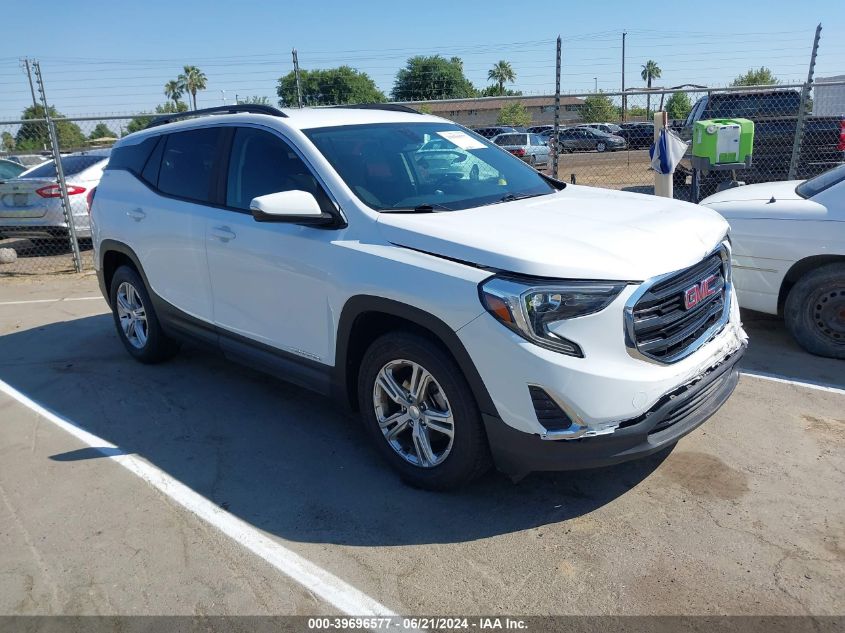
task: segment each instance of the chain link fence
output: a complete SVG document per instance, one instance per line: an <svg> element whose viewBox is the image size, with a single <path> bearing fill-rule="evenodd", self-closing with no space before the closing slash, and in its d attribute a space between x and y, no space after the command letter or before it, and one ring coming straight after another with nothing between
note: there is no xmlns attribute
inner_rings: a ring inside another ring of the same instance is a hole
<svg viewBox="0 0 845 633"><path fill-rule="evenodd" d="M814 83L716 89L702 87L567 94L560 97L557 177L568 182L642 193L654 193L654 173L650 167L649 149L654 138L653 112L666 110L672 128L686 141L691 140L694 122L702 119L747 118L756 124L752 164L734 172L699 173L700 195L705 196L732 181L749 183L811 177L845 161L845 80ZM143 128L157 115L147 112L110 116L61 117L56 109L36 105L34 90L32 112L41 118L0 121L0 277L89 270L93 267L89 206L112 144L122 136ZM484 128L485 135L501 122L502 112L518 103L530 122L522 128L550 139L556 100L551 89L547 95L404 102L414 108L446 118L474 129ZM674 197L691 200L691 164L685 158L674 177ZM62 170L57 170L53 157L60 153Z"/></svg>

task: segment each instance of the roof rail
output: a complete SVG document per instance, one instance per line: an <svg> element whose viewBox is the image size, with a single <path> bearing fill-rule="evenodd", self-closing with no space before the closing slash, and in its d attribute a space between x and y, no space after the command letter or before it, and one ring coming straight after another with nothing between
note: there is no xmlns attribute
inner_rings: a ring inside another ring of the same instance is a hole
<svg viewBox="0 0 845 633"><path fill-rule="evenodd" d="M385 104L373 103L367 103L363 104L351 104L330 106L336 108L366 109L392 111L421 114L419 111L405 105L390 103Z"/></svg>
<svg viewBox="0 0 845 633"><path fill-rule="evenodd" d="M146 129L188 118L195 117L218 114L237 113L249 113L264 114L281 117L287 117L287 115L279 109L272 106L259 104L234 104L232 105L215 107L196 110L190 110L182 112L164 114L153 119L146 127Z"/></svg>

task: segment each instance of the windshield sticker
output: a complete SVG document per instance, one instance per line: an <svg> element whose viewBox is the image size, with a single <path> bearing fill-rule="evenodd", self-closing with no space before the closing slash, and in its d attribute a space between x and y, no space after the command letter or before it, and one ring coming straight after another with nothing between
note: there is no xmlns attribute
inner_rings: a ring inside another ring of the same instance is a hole
<svg viewBox="0 0 845 633"><path fill-rule="evenodd" d="M437 134L443 138L451 142L460 148L465 150L478 149L483 149L487 148L484 144L473 138L464 132L459 130L451 130L447 131L438 131Z"/></svg>

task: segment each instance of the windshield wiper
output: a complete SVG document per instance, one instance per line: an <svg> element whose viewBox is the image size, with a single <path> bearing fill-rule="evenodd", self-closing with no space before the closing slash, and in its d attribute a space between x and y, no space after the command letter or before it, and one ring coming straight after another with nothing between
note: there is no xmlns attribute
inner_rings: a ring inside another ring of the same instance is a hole
<svg viewBox="0 0 845 633"><path fill-rule="evenodd" d="M387 213L432 213L446 211L453 211L453 209L438 203L425 203L412 208L403 208L385 209L380 212Z"/></svg>
<svg viewBox="0 0 845 633"><path fill-rule="evenodd" d="M549 193L544 193L524 194L520 195L509 193L504 196L497 201L491 203L489 204L494 204L513 201L526 199L546 195Z"/></svg>

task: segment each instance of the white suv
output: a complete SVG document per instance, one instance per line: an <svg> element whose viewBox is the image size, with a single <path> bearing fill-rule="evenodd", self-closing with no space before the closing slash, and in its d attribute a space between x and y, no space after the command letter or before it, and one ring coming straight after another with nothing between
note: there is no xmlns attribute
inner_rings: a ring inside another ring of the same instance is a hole
<svg viewBox="0 0 845 633"><path fill-rule="evenodd" d="M398 106L279 110L265 106L239 106L173 115L117 142L93 202L92 215L98 276L126 350L142 363L170 358L182 339L204 344L230 357L326 395L335 395L359 412L380 453L413 485L438 489L461 485L493 465L516 478L535 470L573 469L609 464L650 454L676 442L714 413L730 395L738 379L736 367L746 343L730 278L730 246L726 221L707 209L663 198L567 185L541 174L483 138L451 122Z"/></svg>

